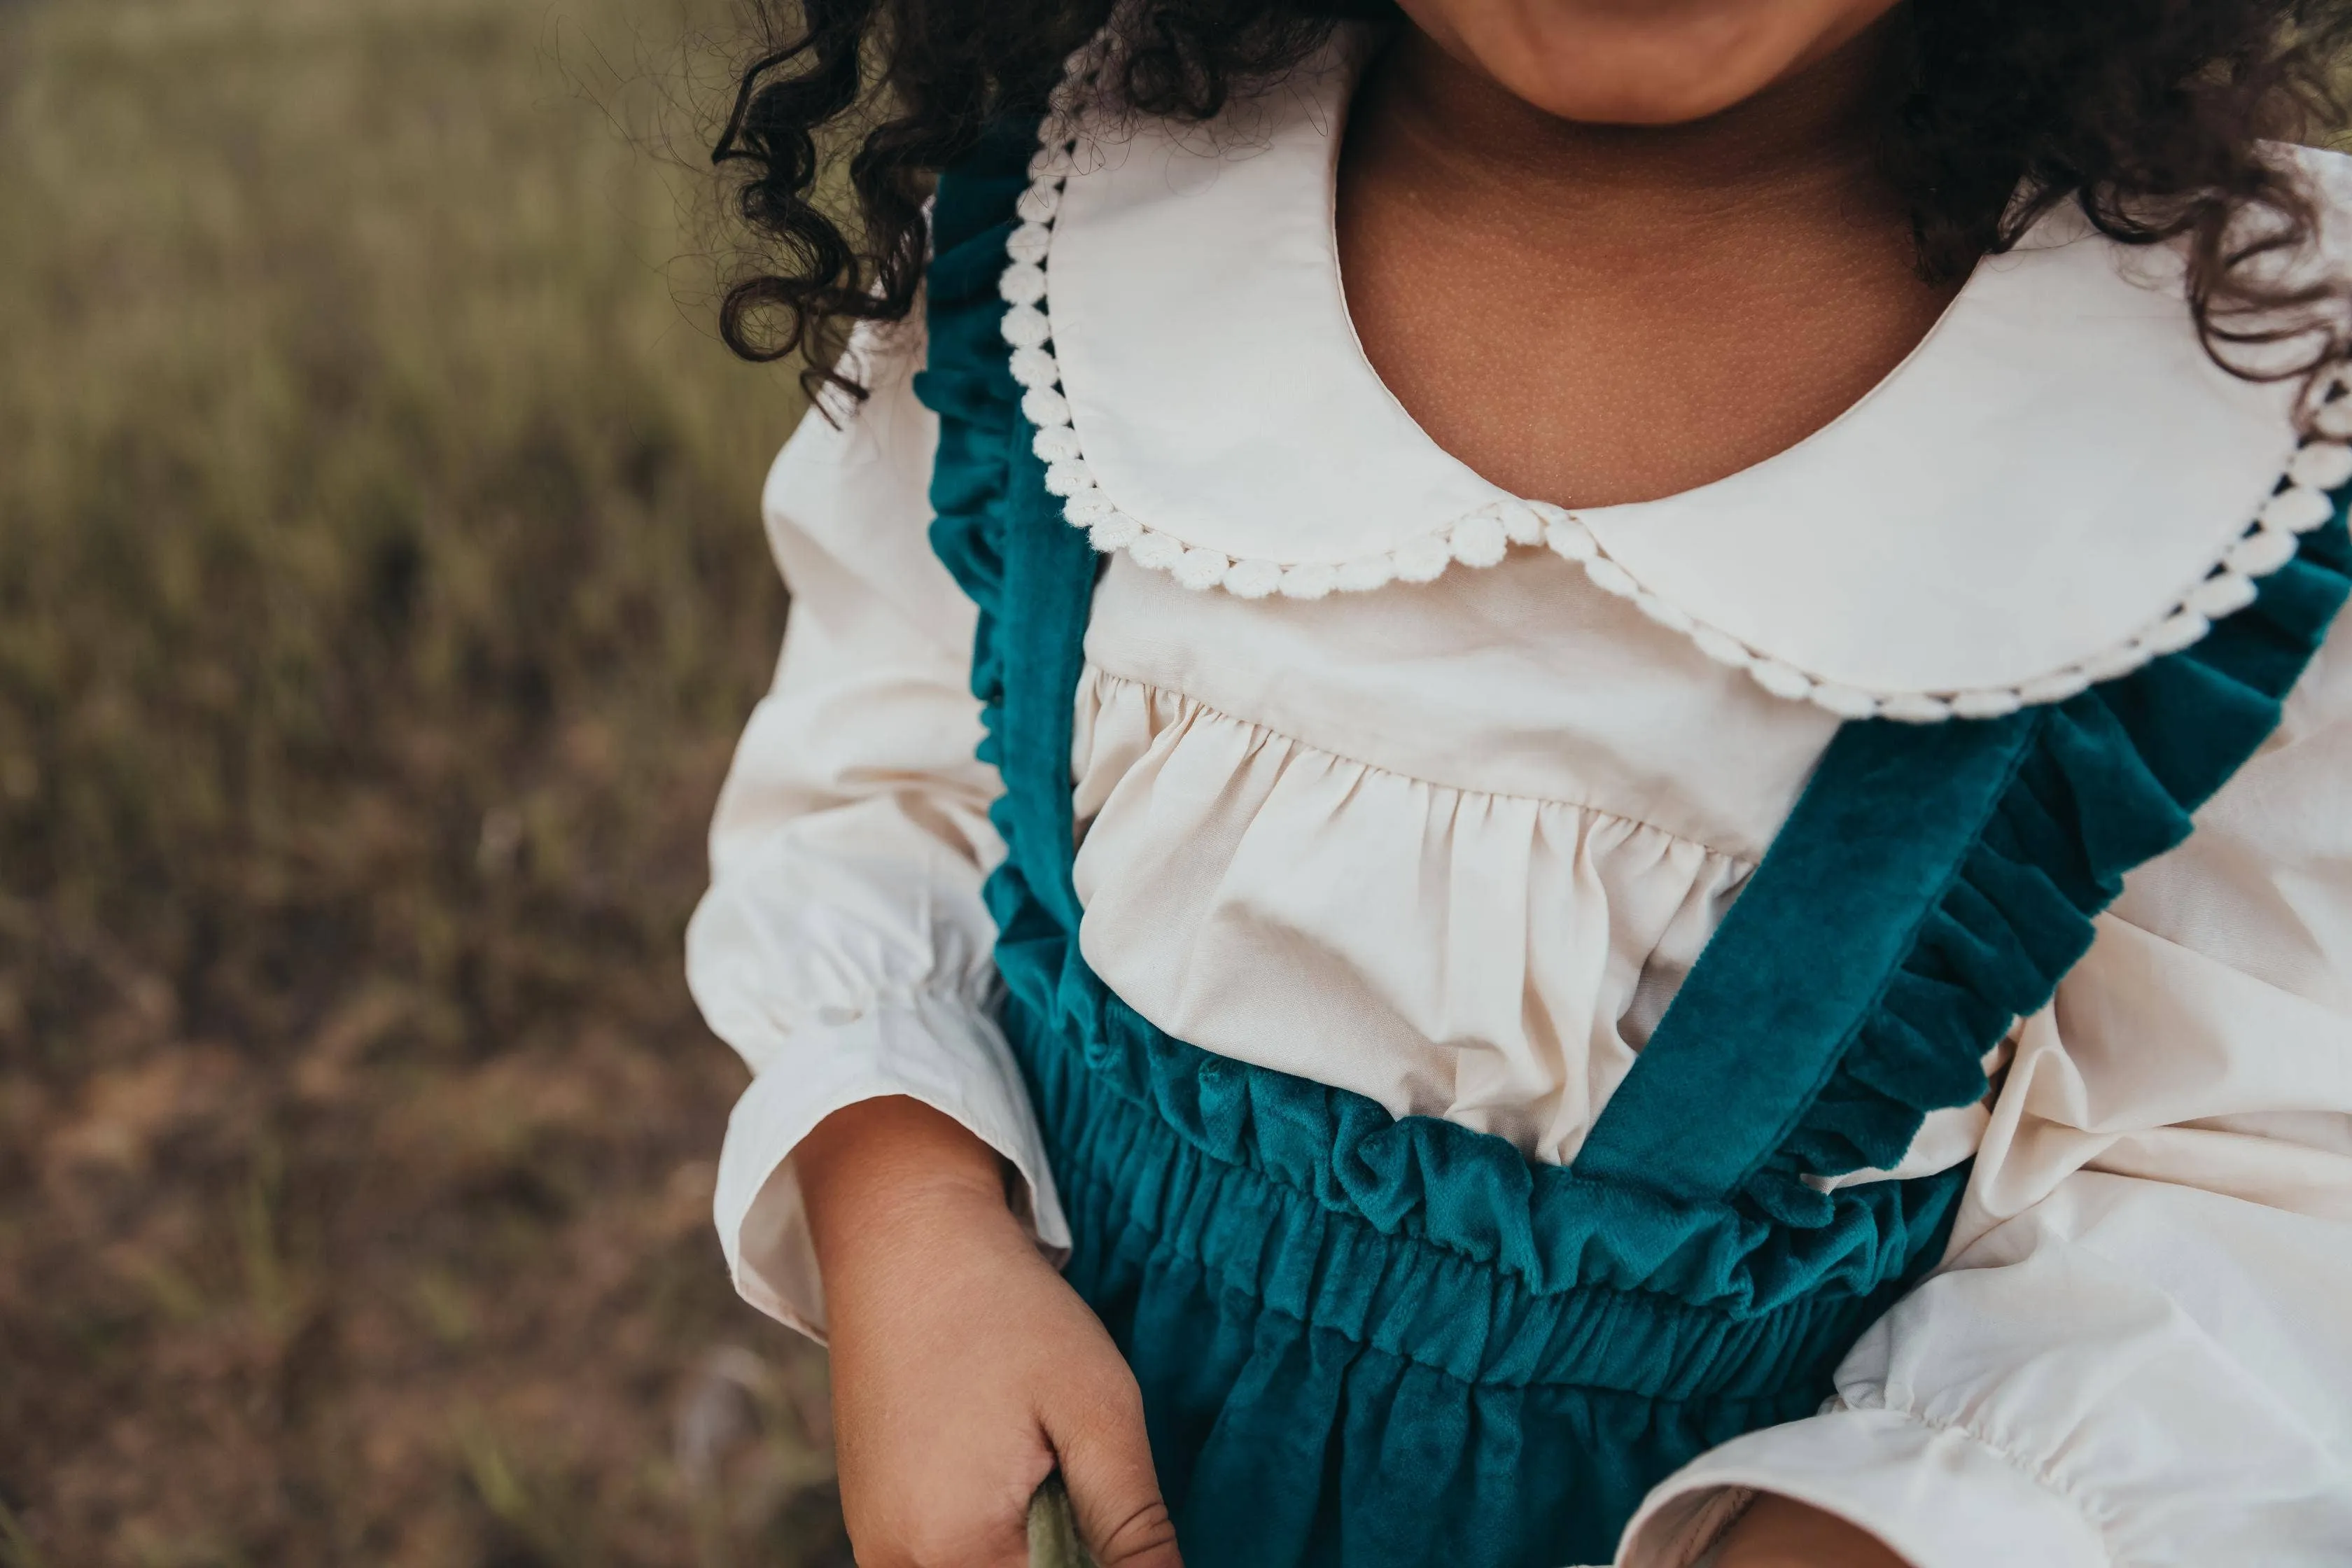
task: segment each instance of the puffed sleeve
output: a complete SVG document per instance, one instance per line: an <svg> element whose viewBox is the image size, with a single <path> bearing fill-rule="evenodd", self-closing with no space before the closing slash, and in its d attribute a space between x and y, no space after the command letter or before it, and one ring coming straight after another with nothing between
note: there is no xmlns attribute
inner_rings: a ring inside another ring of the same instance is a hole
<svg viewBox="0 0 2352 1568"><path fill-rule="evenodd" d="M717 1180L716 1219L738 1289L755 1306L820 1338L825 1330L822 1291L790 1153L829 1112L873 1097L908 1095L953 1117L998 1151L1020 1175L1024 1219L1050 1251L1069 1239L1021 1078L992 1016L994 927L981 898L982 876L1003 852L985 813L1001 788L993 769L975 760L981 717L968 683L976 613L928 546L928 492L938 425L909 387L920 350L914 328L854 343L871 388L866 401L809 416L775 463L762 498L767 534L793 598L779 671L742 736L710 830L712 881L687 932L688 982L709 1026L740 1053L755 1076L730 1115Z"/></svg>
<svg viewBox="0 0 2352 1568"><path fill-rule="evenodd" d="M2021 1024L1944 1265L1867 1333L1839 1370L1835 1400L1818 1416L1757 1433L1711 1452L1659 1488L1629 1529L1620 1560L1633 1568L1682 1568L1699 1561L1751 1490L1787 1494L1853 1521L1922 1568L2205 1568L2222 1563L2301 1568L2352 1563L2352 635L2341 624L2289 701L2282 731L2200 814L2189 841L2136 873L2050 1008Z"/></svg>

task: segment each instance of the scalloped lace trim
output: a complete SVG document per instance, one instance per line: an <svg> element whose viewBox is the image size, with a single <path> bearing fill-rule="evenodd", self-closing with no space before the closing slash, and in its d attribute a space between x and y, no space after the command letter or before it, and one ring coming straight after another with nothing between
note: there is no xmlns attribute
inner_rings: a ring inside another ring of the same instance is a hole
<svg viewBox="0 0 2352 1568"><path fill-rule="evenodd" d="M1512 546L1545 546L1580 565L1596 588L1631 601L1654 621L1685 637L1707 658L1747 671L1771 694L1808 701L1847 720L1877 717L1916 722L1999 717L2025 706L2056 702L2198 642L2220 620L2253 602L2256 579L2278 571L2296 555L2301 535L2323 526L2335 513L2329 492L2352 480L2352 370L2338 371L2314 411L2310 428L2260 513L2194 586L2135 636L2089 658L2019 686L1950 691L1873 690L1827 681L1703 623L1646 587L1605 552L1575 513L1548 502L1501 500L1391 550L1337 564L1238 558L1184 542L1121 511L1097 484L1087 465L1054 353L1047 269L1061 198L1087 134L1082 117L1105 58L1100 39L1072 55L1040 126L1029 187L1020 195L999 290L1009 307L1002 323L1024 415L1037 430L1033 445L1068 522L1086 531L1097 552L1121 552L1196 591L1216 588L1253 600L1276 593L1302 600L1437 578L1454 563L1478 568L1501 563Z"/></svg>

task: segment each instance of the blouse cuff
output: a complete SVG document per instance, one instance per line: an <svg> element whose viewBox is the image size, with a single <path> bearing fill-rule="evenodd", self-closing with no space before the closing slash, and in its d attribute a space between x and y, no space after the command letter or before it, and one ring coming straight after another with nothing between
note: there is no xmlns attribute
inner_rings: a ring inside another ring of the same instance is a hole
<svg viewBox="0 0 2352 1568"><path fill-rule="evenodd" d="M2037 1477L2026 1465L1960 1428L1933 1426L1897 1410L1840 1407L1814 1417L1761 1430L1711 1450L1654 1489L1626 1530L1618 1559L1623 1568L1704 1568L1712 1549L1757 1492L1779 1493L1842 1518L1878 1538L1915 1568L2109 1568L2111 1558L2097 1527L2072 1500Z"/></svg>
<svg viewBox="0 0 2352 1568"><path fill-rule="evenodd" d="M799 1184L789 1157L799 1142L830 1113L863 1100L891 1096L912 1098L957 1121L1009 1162L1022 1179L1013 1199L1017 1215L1049 1257L1066 1258L1071 1239L1021 1074L995 1023L980 1005L960 994L922 992L854 1015L796 1027L787 1037L748 1051L751 1042L730 1041L750 1058L766 1064L735 1105L720 1155L713 1213L738 1292L752 1305L822 1342L826 1332L824 1296Z"/></svg>

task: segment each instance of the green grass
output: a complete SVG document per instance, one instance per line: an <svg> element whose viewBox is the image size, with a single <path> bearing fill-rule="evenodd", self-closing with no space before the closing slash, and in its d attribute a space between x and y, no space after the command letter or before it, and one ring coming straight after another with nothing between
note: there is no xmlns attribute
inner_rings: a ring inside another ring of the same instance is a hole
<svg viewBox="0 0 2352 1568"><path fill-rule="evenodd" d="M799 408L790 374L732 364L707 332L695 115L723 91L722 0L0 0L0 1561L30 1564L810 1564L845 1561L826 1479L821 1361L733 1302L707 1224L713 1156L740 1070L697 1025L678 975L678 934L702 878L700 832L734 732L769 671L783 610L756 525L758 478Z"/></svg>

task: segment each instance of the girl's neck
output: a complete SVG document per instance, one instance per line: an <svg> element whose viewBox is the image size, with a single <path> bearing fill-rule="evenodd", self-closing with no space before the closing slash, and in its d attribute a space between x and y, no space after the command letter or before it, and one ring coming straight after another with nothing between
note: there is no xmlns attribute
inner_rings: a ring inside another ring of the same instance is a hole
<svg viewBox="0 0 2352 1568"><path fill-rule="evenodd" d="M1888 27L1883 25L1764 92L1706 121L1674 126L1594 125L1561 120L1516 96L1415 29L1404 28L1375 62L1360 98L1386 157L1414 164L1459 191L1467 206L1485 207L1499 189L1520 224L1576 229L1590 242L1597 226L1616 237L1685 243L1694 233L1718 237L1757 220L1777 226L1824 215L1850 224L1859 207L1887 207L1892 199L1873 162L1875 131L1885 109L1884 62Z"/></svg>
<svg viewBox="0 0 2352 1568"><path fill-rule="evenodd" d="M1417 33L1402 32L1371 65L1350 110L1340 163L1337 220L1342 280L1360 342L1391 392L1438 443L1499 486L1577 507L1651 499L1719 479L1784 449L1847 409L1921 341L1954 292L1919 279L1908 211L1874 163L1886 28L1877 28L1736 108L1688 126L1630 128L1566 122L1524 102Z"/></svg>

